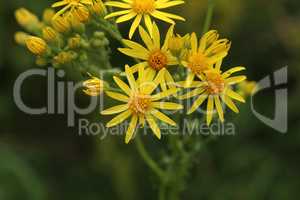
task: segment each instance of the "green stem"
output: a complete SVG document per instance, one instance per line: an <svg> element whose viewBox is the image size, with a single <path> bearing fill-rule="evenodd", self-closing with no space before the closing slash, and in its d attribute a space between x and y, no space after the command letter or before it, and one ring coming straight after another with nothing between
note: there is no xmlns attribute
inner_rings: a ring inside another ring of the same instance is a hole
<svg viewBox="0 0 300 200"><path fill-rule="evenodd" d="M150 156L145 147L139 135L137 135L135 139L135 143L138 151L140 155L144 161L153 172L162 180L164 180L165 174L164 172L158 165Z"/></svg>
<svg viewBox="0 0 300 200"><path fill-rule="evenodd" d="M213 15L215 5L215 1L213 0L208 0L208 7L206 15L204 24L203 29L203 34L205 34L209 29L210 28Z"/></svg>

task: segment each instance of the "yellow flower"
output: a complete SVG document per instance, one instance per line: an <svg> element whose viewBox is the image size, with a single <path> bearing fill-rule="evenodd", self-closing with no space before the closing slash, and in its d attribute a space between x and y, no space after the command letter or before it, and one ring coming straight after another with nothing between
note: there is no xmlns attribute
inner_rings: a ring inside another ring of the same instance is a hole
<svg viewBox="0 0 300 200"><path fill-rule="evenodd" d="M174 88L164 92L156 93L156 89L162 77L161 71L156 77L147 75L144 70L144 67L140 65L139 67L138 78L136 81L134 77L129 66L125 66L125 71L129 85L128 85L120 79L114 76L114 80L123 92L124 94L113 92L107 91L106 94L112 98L119 101L123 102L123 104L108 109L101 112L102 115L106 115L119 114L108 123L107 123L106 127L112 127L117 125L121 123L130 117L131 117L130 123L127 132L126 131L125 143L129 143L133 136L136 127L140 125L144 126L147 121L151 129L157 138L161 139L161 132L156 122L156 119L160 120L164 122L173 126L176 126L176 123L171 119L160 111L158 110L177 110L182 109L182 105L174 103L159 101L176 93L177 93L178 89Z"/></svg>
<svg viewBox="0 0 300 200"><path fill-rule="evenodd" d="M74 59L75 59L76 55L74 52L68 51L67 52L63 51L64 52L61 52L53 58L53 65L61 65L69 63Z"/></svg>
<svg viewBox="0 0 300 200"><path fill-rule="evenodd" d="M92 77L88 80L83 82L83 85L86 89L83 90L83 92L90 96L97 96L101 94L104 90L104 81L103 81L96 77Z"/></svg>
<svg viewBox="0 0 300 200"><path fill-rule="evenodd" d="M63 17L60 16L56 17L56 18L52 20L52 25L54 29L61 33L65 33L70 31L71 27L71 25L68 19L66 18L68 17Z"/></svg>
<svg viewBox="0 0 300 200"><path fill-rule="evenodd" d="M206 33L199 41L199 46L198 41L196 34L192 32L191 39L191 49L189 52L186 60L181 63L189 70L186 82L187 87L196 77L203 78L203 72L209 69L211 69L214 64L226 57L231 46L230 42L226 39L218 39L219 37L218 32L213 30Z"/></svg>
<svg viewBox="0 0 300 200"><path fill-rule="evenodd" d="M246 76L239 75L231 77L232 74L246 69L243 67L234 67L223 73L220 70L219 66L217 66L213 69L206 70L201 78L201 81L193 81L188 88L193 88L193 90L177 98L182 99L187 99L198 96L189 110L188 109L188 114L190 114L197 110L197 108L203 104L207 98L207 125L211 124L214 108L215 107L219 116L219 118L223 123L224 119L224 114L221 102L222 101L232 110L237 113L240 112L232 100L233 99L244 103L245 101L242 96L232 90L232 85L239 83L245 80Z"/></svg>
<svg viewBox="0 0 300 200"><path fill-rule="evenodd" d="M155 23L153 23L153 38L151 38L149 34L140 26L139 29L140 35L146 47L143 46L135 42L128 40L123 40L124 44L130 48L118 48L122 53L135 58L143 60L143 62L136 65L131 68L133 72L138 72L138 65L142 65L146 67L146 71L149 76L155 76L156 73L161 71L163 74L163 78L161 84L163 90L167 90L167 86L171 87L175 87L174 81L171 75L167 69L170 66L178 64L177 59L172 56L168 48L168 41L170 37L173 33L174 26L170 27L167 34L163 45L161 45L161 41L159 29Z"/></svg>
<svg viewBox="0 0 300 200"><path fill-rule="evenodd" d="M76 49L80 47L81 43L81 39L80 35L75 35L75 36L68 39L68 47L71 49Z"/></svg>
<svg viewBox="0 0 300 200"><path fill-rule="evenodd" d="M63 7L62 9L55 14L54 18L58 17L67 12L72 12L80 7L85 7L93 4L93 1L91 0L62 0L58 2L57 2L52 5L53 8L59 7Z"/></svg>
<svg viewBox="0 0 300 200"><path fill-rule="evenodd" d="M183 0L121 0L124 2L118 1L109 1L105 3L108 7L109 6L120 8L125 10L114 12L106 16L105 19L106 19L118 16L115 23L120 23L131 20L131 19L135 18L131 26L129 33L129 38L131 39L135 31L141 22L142 18L143 18L147 28L151 35L153 27L152 23L151 18L152 17L159 19L172 24L176 24L173 19L180 20L184 21L185 19L177 15L172 14L160 11L158 10L171 7L185 3Z"/></svg>
<svg viewBox="0 0 300 200"><path fill-rule="evenodd" d="M48 42L52 42L57 41L58 37L58 35L56 31L51 27L48 26L44 28L43 27L42 32L43 38Z"/></svg>
<svg viewBox="0 0 300 200"><path fill-rule="evenodd" d="M45 41L42 38L31 36L26 40L26 45L29 50L30 51L34 54L36 55L40 55L44 54L47 50L47 45Z"/></svg>

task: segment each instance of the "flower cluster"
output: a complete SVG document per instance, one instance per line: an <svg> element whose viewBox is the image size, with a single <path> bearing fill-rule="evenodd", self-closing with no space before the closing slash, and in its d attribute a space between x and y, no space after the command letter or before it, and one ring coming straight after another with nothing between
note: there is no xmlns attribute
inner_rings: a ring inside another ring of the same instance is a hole
<svg viewBox="0 0 300 200"><path fill-rule="evenodd" d="M108 46L108 41L103 32L107 33L121 42L124 46L118 50L122 53L136 60L136 64L132 66L125 65L125 73L126 81L115 75L113 75L116 88L105 85L105 82L94 76L83 83L85 94L92 96L97 96L104 93L108 96L123 103L102 111L102 115L118 115L107 123L107 127L113 127L129 119L130 123L126 133L125 142L129 143L132 138L137 127L148 125L157 138L161 138L161 131L159 127L159 121L173 126L177 123L163 112L167 110L175 111L183 109L183 105L177 102L181 100L191 100L192 104L186 114L192 114L207 101L205 112L207 125L211 124L215 111L221 121L224 121L224 104L237 114L239 110L233 100L244 103L244 99L240 92L244 88L248 91L250 87L240 85L239 92L235 92L235 85L246 80L246 75L233 75L246 69L240 66L223 70L222 63L231 48L231 43L228 39L222 38L216 30L209 31L199 38L195 33L189 33L182 36L175 31L175 20L185 20L180 16L161 11L163 9L183 4L184 0L122 0L108 1L103 4L101 0L62 0L52 5L53 8L62 8L56 13L48 8L44 13L43 21L39 21L37 17L25 9L16 10L16 17L21 26L35 35L19 32L14 37L19 44L25 45L33 54L37 55L39 63L44 64L50 63L56 66L67 63L72 62L78 65L92 66L91 58L87 52L100 50L93 53L102 54L108 50L102 47ZM123 39L117 29L116 24L133 20L129 30L129 39ZM161 37L161 32L153 18L166 22L170 24L165 36ZM142 42L141 44L131 39L137 29ZM94 63L101 72L107 72L97 59L98 63ZM115 7L120 10L108 12L105 6ZM85 72L92 73L90 68L85 68ZM95 34L89 37L90 30ZM142 19L146 27L142 26Z"/></svg>
<svg viewBox="0 0 300 200"><path fill-rule="evenodd" d="M36 64L42 66L51 65L55 67L60 67L70 65L92 65L100 60L92 61L92 54L106 52L106 58L104 58L100 61L102 65L107 66L109 65L108 56L108 49L109 41L105 36L105 34L93 26L92 22L98 18L103 18L106 13L106 9L101 0L94 1L84 0L80 1L74 0L64 0L53 4L53 7L66 6L55 14L54 10L49 8L44 11L43 16L41 20L27 9L23 8L16 10L15 15L18 23L24 28L26 32L17 32L15 35L15 40L19 45L26 46L28 50L36 56ZM86 29L92 29L92 35L87 37L86 33Z"/></svg>

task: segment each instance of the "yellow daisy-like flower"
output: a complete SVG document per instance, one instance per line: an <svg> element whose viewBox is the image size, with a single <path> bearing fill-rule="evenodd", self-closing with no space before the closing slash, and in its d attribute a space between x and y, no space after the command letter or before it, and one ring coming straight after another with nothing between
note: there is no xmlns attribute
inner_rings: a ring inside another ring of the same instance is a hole
<svg viewBox="0 0 300 200"><path fill-rule="evenodd" d="M195 33L192 33L190 41L191 43L191 49L185 61L182 62L183 66L184 66L189 70L188 75L186 81L186 86L190 85L195 78L196 77L203 79L203 72L209 69L211 69L214 64L226 57L230 48L231 44L227 39L219 39L219 35L218 35L217 31L213 30L208 32L201 38L200 37L199 44L197 37Z"/></svg>
<svg viewBox="0 0 300 200"><path fill-rule="evenodd" d="M52 5L53 8L59 7L63 7L62 9L55 14L54 18L63 14L66 12L70 12L70 13L77 9L81 7L84 7L93 5L93 1L91 0L62 0L58 2L57 2Z"/></svg>
<svg viewBox="0 0 300 200"><path fill-rule="evenodd" d="M120 8L125 10L114 12L106 16L105 19L111 18L117 16L116 23L120 23L131 20L131 19L135 18L131 26L129 33L129 38L131 39L134 33L141 22L142 18L143 18L147 28L150 34L152 33L153 23L152 25L151 17L159 19L168 23L175 24L175 20L180 20L185 21L185 19L177 15L165 12L159 11L159 10L183 4L185 2L182 0L124 0L120 1L111 1L104 3L109 6Z"/></svg>
<svg viewBox="0 0 300 200"><path fill-rule="evenodd" d="M157 138L161 139L161 132L159 127L157 124L156 119L160 120L164 122L173 126L176 126L176 123L166 115L158 110L177 110L182 109L182 105L174 103L159 101L165 98L178 92L177 88L170 89L170 90L158 93L154 93L162 77L162 72L158 73L157 77L151 76L151 77L146 74L143 66L140 65L137 80L135 79L129 66L125 66L125 71L126 75L129 85L127 84L117 77L113 77L116 83L124 93L124 94L108 91L106 93L107 95L116 100L123 102L123 104L110 108L101 112L102 115L106 115L119 114L108 123L107 123L106 127L112 127L117 125L121 123L130 117L131 117L130 123L127 132L126 131L125 143L129 143L133 136L135 130L138 125L144 126L147 121L151 129Z"/></svg>
<svg viewBox="0 0 300 200"><path fill-rule="evenodd" d="M168 48L168 39L172 36L174 27L173 25L170 27L165 38L164 44L161 47L161 39L159 30L156 24L153 22L153 38L151 38L149 34L140 26L139 31L141 37L146 46L145 47L135 42L128 40L123 40L124 44L129 48L118 48L122 53L131 57L143 60L144 61L132 67L133 73L137 72L139 65L145 66L147 75L154 76L158 72L162 72L163 78L160 83L163 90L167 90L167 85L171 88L175 88L174 80L172 76L167 69L170 66L178 64L177 60L171 53Z"/></svg>
<svg viewBox="0 0 300 200"><path fill-rule="evenodd" d="M195 88L191 91L179 97L179 99L187 99L198 96L189 110L188 109L188 114L190 114L197 110L197 108L203 104L207 98L207 126L211 123L213 115L214 107L216 108L219 118L223 123L224 119L224 114L221 102L222 101L232 110L237 113L240 112L232 100L233 99L244 103L245 101L241 95L232 90L232 85L239 83L245 80L247 76L240 75L231 77L232 74L246 69L243 67L234 67L223 73L220 71L219 64L213 69L206 70L201 78L201 81L193 81L188 88Z"/></svg>

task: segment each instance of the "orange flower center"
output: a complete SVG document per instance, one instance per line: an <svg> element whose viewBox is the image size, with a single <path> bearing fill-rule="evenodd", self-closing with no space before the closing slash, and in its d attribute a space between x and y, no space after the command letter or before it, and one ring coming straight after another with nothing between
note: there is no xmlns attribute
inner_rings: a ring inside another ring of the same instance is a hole
<svg viewBox="0 0 300 200"><path fill-rule="evenodd" d="M153 0L133 0L132 7L133 11L139 14L145 14L153 12L155 9L155 1Z"/></svg>
<svg viewBox="0 0 300 200"><path fill-rule="evenodd" d="M151 97L149 95L139 94L133 94L130 99L128 103L129 109L136 114L144 114L149 110L151 103Z"/></svg>
<svg viewBox="0 0 300 200"><path fill-rule="evenodd" d="M207 85L206 90L207 88L208 93L213 95L215 94L219 94L223 92L225 88L225 82L221 74L214 72L207 72L206 75Z"/></svg>
<svg viewBox="0 0 300 200"><path fill-rule="evenodd" d="M166 67L166 66L168 62L167 56L162 52L159 50L152 52L149 57L148 59L148 63L150 67L158 71L159 70L160 70L165 67Z"/></svg>
<svg viewBox="0 0 300 200"><path fill-rule="evenodd" d="M189 58L188 62L188 66L193 73L196 74L200 74L204 72L204 71L209 69L209 64L207 58L201 53L196 53L192 55Z"/></svg>

